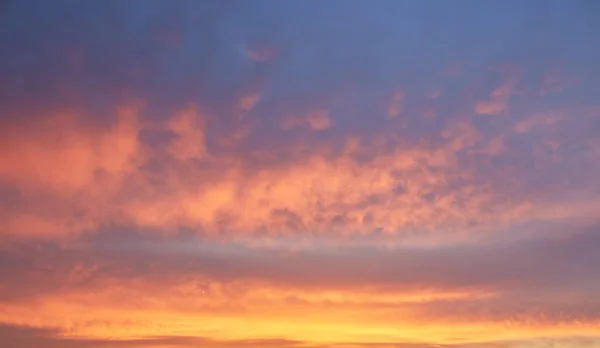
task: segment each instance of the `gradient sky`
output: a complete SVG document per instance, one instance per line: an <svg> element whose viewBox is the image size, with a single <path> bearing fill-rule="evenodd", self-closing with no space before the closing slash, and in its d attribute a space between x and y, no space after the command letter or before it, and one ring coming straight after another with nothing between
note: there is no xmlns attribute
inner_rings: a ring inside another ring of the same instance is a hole
<svg viewBox="0 0 600 348"><path fill-rule="evenodd" d="M8 348L183 348L200 347L215 348L585 348L600 347L600 2L568 0L423 0L189 0L17 0L0 2L0 343Z"/></svg>

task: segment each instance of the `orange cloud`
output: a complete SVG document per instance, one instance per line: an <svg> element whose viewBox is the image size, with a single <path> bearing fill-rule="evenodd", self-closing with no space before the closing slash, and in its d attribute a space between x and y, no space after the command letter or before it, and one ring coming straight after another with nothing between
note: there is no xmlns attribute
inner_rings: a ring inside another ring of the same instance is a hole
<svg viewBox="0 0 600 348"><path fill-rule="evenodd" d="M206 154L206 141L204 131L204 120L195 108L190 108L173 117L169 122L168 129L173 132L176 138L170 145L169 150L171 156L179 160L192 159L202 159Z"/></svg>
<svg viewBox="0 0 600 348"><path fill-rule="evenodd" d="M408 262L402 255L407 253L415 255L415 251L407 250L403 253L382 252L368 255L339 254L347 263L337 270L350 279L353 273L362 278L362 284L347 284L343 286L320 286L316 292L301 276L317 276L323 271L332 272L331 263L319 264L323 254L316 252L304 256L305 270L298 261L302 255L284 254L276 250L255 251L255 258L234 262L240 254L224 252L225 260L205 258L211 251L170 249L171 245L159 244L157 250L140 259L135 248L121 252L105 248L102 263L72 263L73 260L86 260L86 250L76 250L75 259L65 260L74 250L64 249L47 255L42 246L28 264L34 269L16 272L22 283L41 284L43 288L28 294L30 289L0 304L0 321L16 325L60 328L70 337L103 339L107 337L118 339L153 336L159 331L161 335L202 336L217 340L241 340L259 337L306 341L310 343L367 342L386 343L419 341L426 337L430 343L443 344L516 339L529 336L587 335L596 334L599 322L594 317L594 310L581 310L567 293L547 293L532 300L528 288L517 276L523 271L514 265L532 266L526 254L510 254L519 258L502 267L497 261L505 258L506 251L501 248L491 249L493 256L489 259L466 248L462 253L480 261L488 270L455 255L440 259L448 251L424 252L428 257L411 259L421 266L424 260L433 260L432 274L402 263L383 262L391 255ZM444 282L444 271L451 272L446 279L464 285L453 289L426 287L418 281L425 278ZM224 277L212 277L193 268L211 263ZM380 283L386 275L408 277L405 281L387 288ZM277 273L282 266L295 284L290 284L280 279L265 280ZM501 286L508 282L525 291L516 296ZM234 271L254 267L255 277L241 277ZM490 272L492 284L471 284ZM548 282L544 275L531 273L535 281ZM535 254L548 262L553 257L551 247L548 255ZM570 309L572 314L561 317L555 313ZM130 265L121 259L129 251ZM498 272L510 276L497 281ZM541 243L528 251L540 250ZM289 274L289 270L297 268L297 274ZM551 299L562 295L561 302ZM458 279L460 274L471 279ZM92 248L91 255L99 252ZM0 295L7 295L4 288Z"/></svg>
<svg viewBox="0 0 600 348"><path fill-rule="evenodd" d="M533 324L523 320L511 322L472 322L468 324L430 317L418 319L408 310L403 310L394 302L376 301L374 295L369 304L351 300L311 303L288 296L287 300L278 299L279 295L273 290L254 288L248 293L241 293L241 297L219 293L219 284L212 284L211 294L168 287L170 294L126 282L127 286L112 286L94 294L77 293L63 294L62 298L51 296L36 306L30 305L3 305L0 317L6 322L24 325L23 318L30 318L26 323L32 326L62 327L69 337L91 338L100 339L108 337L122 339L155 336L158 328L162 335L178 335L186 337L203 336L218 340L239 340L261 338L297 340L318 344L343 342L391 344L399 341L409 342L422 341L425 336L432 343L443 344L516 339L529 336L592 335L597 333L597 324ZM222 290L234 292L248 284L228 285ZM381 315L381 309L386 307L395 311L387 310L388 315Z"/></svg>
<svg viewBox="0 0 600 348"><path fill-rule="evenodd" d="M9 126L5 130L0 153L4 160L0 165L0 180L20 190L27 202L25 206L13 205L0 213L4 221L0 226L3 232L12 234L45 235L68 233L76 233L94 228L99 219L108 218L103 212L110 197L115 197L119 195L127 178L144 162L145 153L138 140L138 134L141 128L138 118L140 109L136 107L123 107L116 110L117 120L113 126L101 128L82 125L80 120L72 114L64 113L33 123L25 123Z"/></svg>
<svg viewBox="0 0 600 348"><path fill-rule="evenodd" d="M435 242L433 235L443 235L446 240L491 228L496 229L531 219L553 219L546 211L552 209L564 211L563 217L576 213L560 200L551 202L527 192L509 192L519 198L506 199L506 193L491 185L477 184L478 166L488 166L487 158L503 155L508 149L502 135L488 140L469 120L449 122L438 140L425 139L415 142L384 136L371 139L356 137L343 138L341 152L332 152L337 145L325 143L275 149L249 148L242 152L210 152L207 143L207 117L192 106L174 114L165 124L156 126L171 135L162 146L144 144L138 136L147 124L139 121L140 108L119 108L117 121L113 126L101 128L78 124L75 117L60 116L39 124L31 123L13 127L4 139L4 159L0 167L0 178L23 191L23 203L1 212L3 233L31 235L44 230L46 234L81 233L110 222L171 232L183 227L218 237L224 235L242 237L266 233L271 236L312 234L351 235L379 231L402 240L421 243ZM316 111L301 119L291 119L290 127L299 124L319 131L332 125L326 111ZM465 155L474 157L476 166L465 166L460 158ZM259 159L271 159L268 166L257 165ZM47 132L49 125L58 132ZM510 180L519 181L512 172ZM531 127L519 125L516 129Z"/></svg>
<svg viewBox="0 0 600 348"><path fill-rule="evenodd" d="M141 154L137 139L140 128L138 121L138 109L131 107L117 109L118 122L110 129L100 130L76 126L77 120L73 114L64 113L39 121L11 126L4 130L0 155L3 159L0 164L0 180L25 183L31 187L49 189L57 192L66 191L70 192L90 187L99 179L98 175L104 175L113 178L118 178L124 173L133 169Z"/></svg>

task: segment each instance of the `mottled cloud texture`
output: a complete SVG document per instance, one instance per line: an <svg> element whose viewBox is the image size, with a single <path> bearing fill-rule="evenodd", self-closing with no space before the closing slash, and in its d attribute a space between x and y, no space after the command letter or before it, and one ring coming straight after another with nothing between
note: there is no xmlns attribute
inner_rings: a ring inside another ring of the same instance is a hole
<svg viewBox="0 0 600 348"><path fill-rule="evenodd" d="M0 11L0 342L11 347L119 347L428 348L561 348L600 347L600 85L599 6L589 1L401 1L317 0L294 1L23 0L2 2Z"/></svg>

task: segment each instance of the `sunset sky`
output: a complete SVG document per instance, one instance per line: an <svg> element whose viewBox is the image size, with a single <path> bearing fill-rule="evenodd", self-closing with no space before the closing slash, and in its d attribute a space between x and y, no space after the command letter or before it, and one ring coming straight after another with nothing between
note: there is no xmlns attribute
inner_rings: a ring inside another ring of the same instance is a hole
<svg viewBox="0 0 600 348"><path fill-rule="evenodd" d="M497 0L8 0L0 2L0 347L13 348L600 348L600 0Z"/></svg>

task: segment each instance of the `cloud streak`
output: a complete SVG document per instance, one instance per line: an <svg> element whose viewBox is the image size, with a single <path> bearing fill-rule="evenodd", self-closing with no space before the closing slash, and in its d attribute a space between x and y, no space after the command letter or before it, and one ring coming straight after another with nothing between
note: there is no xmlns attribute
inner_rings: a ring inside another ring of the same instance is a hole
<svg viewBox="0 0 600 348"><path fill-rule="evenodd" d="M13 245L1 253L5 283L0 294L5 303L1 320L16 323L34 310L38 313L35 321L27 321L31 325L51 326L57 310L73 321L70 327L74 334L103 335L106 320L110 320L109 330L115 334L146 334L143 328L179 318L165 329L188 334L211 319L237 328L239 337L253 337L237 318L241 314L257 323L254 330L289 339L302 335L306 340L321 331L316 325L324 325L328 333L323 340L366 340L374 324L380 332L371 338L383 343L393 339L418 340L422 332L429 331L431 339L448 343L447 326L478 340L516 339L531 332L551 334L561 332L584 335L594 333L600 322L600 306L592 299L600 286L595 277L598 241L597 226L591 226L568 237L562 232L552 237L536 237L527 241L465 246L441 247L430 249L356 247L292 250L286 247L250 248L240 245L218 246L211 242L184 237L178 242L169 242L160 237L150 244L146 238L123 241L121 232L83 245L64 247L52 243L34 247L27 244ZM275 324L271 318L280 318L293 324L289 327ZM406 329L403 334L395 333L393 328L401 322ZM343 332L348 324L354 328L354 336ZM115 311L120 312L120 320L110 319ZM116 325L125 325L126 329L118 329ZM331 326L334 321L345 324Z"/></svg>

